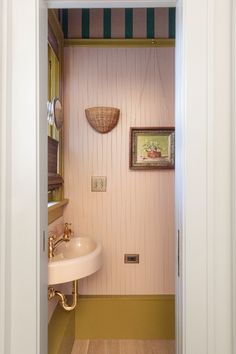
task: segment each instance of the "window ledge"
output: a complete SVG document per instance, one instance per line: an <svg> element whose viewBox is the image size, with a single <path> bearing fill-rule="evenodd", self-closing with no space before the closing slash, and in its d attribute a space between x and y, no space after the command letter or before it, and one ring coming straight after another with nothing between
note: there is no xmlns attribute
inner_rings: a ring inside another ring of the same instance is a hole
<svg viewBox="0 0 236 354"><path fill-rule="evenodd" d="M69 200L67 199L63 199L62 201L54 202L49 202L48 205L48 224L52 223L55 220L63 215L63 211L64 207L68 204Z"/></svg>

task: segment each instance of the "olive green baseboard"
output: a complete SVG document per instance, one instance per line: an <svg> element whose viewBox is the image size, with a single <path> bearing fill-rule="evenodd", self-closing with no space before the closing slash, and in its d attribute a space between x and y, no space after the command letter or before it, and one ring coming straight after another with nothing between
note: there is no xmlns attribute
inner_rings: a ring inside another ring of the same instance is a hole
<svg viewBox="0 0 236 354"><path fill-rule="evenodd" d="M174 295L152 295L148 296L80 296L78 306L75 313L75 338L78 339L175 339L175 299Z"/></svg>
<svg viewBox="0 0 236 354"><path fill-rule="evenodd" d="M71 354L72 349L75 338L75 311L67 312L61 308L62 307L58 304L53 314L48 326L48 354Z"/></svg>

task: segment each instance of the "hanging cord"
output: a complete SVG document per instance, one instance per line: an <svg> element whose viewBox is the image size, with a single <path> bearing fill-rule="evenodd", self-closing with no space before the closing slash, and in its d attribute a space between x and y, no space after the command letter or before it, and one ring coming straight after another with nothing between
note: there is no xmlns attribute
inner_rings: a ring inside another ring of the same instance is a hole
<svg viewBox="0 0 236 354"><path fill-rule="evenodd" d="M157 80L159 79L162 97L163 97L163 113L165 117L165 119L167 119L169 111L168 109L166 96L164 88L164 85L161 73L160 66L159 58L158 53L158 48L150 48L149 50L148 61L147 59L146 65L143 83L140 92L140 98L139 96L140 107L142 106L143 102L143 98L146 82L147 84L148 76L148 72L150 69L150 64L152 55L152 51L154 51L154 73L156 73L156 66L158 75Z"/></svg>
<svg viewBox="0 0 236 354"><path fill-rule="evenodd" d="M161 73L160 66L159 58L158 54L158 50L159 49L155 50L155 63L157 63L158 74L161 87L162 94L163 100L163 106L165 119L166 121L168 117L169 109L167 103L167 98L164 87L164 84Z"/></svg>

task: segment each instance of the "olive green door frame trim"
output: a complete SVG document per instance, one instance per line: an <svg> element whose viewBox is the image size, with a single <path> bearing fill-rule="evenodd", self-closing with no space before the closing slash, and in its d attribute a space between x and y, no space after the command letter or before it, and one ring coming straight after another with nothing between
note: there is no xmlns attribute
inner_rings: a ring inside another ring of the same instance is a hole
<svg viewBox="0 0 236 354"><path fill-rule="evenodd" d="M65 39L64 42L64 46L67 47L122 47L175 47L175 39L164 38L162 39Z"/></svg>
<svg viewBox="0 0 236 354"><path fill-rule="evenodd" d="M75 314L75 339L155 339L166 340L175 338L175 295L145 295L143 296L80 296L79 300L79 304Z"/></svg>

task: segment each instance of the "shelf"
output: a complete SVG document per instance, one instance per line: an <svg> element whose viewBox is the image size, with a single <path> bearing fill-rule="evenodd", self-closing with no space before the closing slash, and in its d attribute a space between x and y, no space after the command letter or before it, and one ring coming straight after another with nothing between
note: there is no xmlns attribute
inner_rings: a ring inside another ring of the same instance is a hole
<svg viewBox="0 0 236 354"><path fill-rule="evenodd" d="M50 224L58 218L62 216L63 215L63 211L64 207L68 204L69 200L67 199L63 199L62 201L54 202L49 202L48 205L48 224Z"/></svg>

